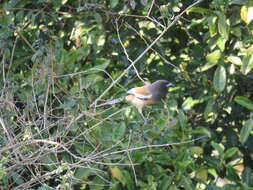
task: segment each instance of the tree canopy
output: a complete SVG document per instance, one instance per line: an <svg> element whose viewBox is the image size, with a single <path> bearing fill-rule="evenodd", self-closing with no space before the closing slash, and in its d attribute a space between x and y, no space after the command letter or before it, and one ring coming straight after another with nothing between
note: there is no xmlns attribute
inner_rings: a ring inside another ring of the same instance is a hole
<svg viewBox="0 0 253 190"><path fill-rule="evenodd" d="M207 189L253 189L253 137L252 133L253 121L253 0L126 0L122 1L116 0L39 0L35 1L23 0L2 0L0 4L0 56L1 60L0 79L1 86L0 93L0 189L20 189L39 190L62 189L103 190L133 189L148 190ZM165 79L176 85L169 89L168 95L161 103L144 108L144 113L152 122L146 123L135 108L123 101L111 106L95 107L110 100L124 97L128 89L158 80Z"/></svg>

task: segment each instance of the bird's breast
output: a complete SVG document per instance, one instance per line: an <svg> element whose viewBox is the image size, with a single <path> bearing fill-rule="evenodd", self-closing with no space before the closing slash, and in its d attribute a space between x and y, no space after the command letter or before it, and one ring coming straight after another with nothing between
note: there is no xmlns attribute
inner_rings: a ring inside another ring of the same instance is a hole
<svg viewBox="0 0 253 190"><path fill-rule="evenodd" d="M131 95L127 95L125 98L127 102L129 102L137 107L140 107L141 108L146 105L153 104L155 103L155 101L151 99L146 100L140 99L139 98L135 96L130 94Z"/></svg>

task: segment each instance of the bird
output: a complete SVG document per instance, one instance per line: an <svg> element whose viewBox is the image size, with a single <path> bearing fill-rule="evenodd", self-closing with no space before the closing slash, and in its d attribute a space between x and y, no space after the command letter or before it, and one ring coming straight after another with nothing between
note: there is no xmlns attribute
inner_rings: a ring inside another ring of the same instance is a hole
<svg viewBox="0 0 253 190"><path fill-rule="evenodd" d="M125 97L118 98L107 102L96 106L97 107L98 107L115 104L124 100L129 103L135 106L145 122L148 122L148 119L144 117L143 113L142 111L143 107L160 102L163 98L165 98L168 92L168 88L174 86L174 84L166 80L158 80L152 83L146 83L144 86L132 88L126 92L126 93Z"/></svg>
<svg viewBox="0 0 253 190"><path fill-rule="evenodd" d="M140 114L144 120L144 121L148 121L148 119L144 117L144 116L142 111L143 107L160 102L163 98L165 98L168 92L168 88L174 86L174 84L166 80L158 80L151 84L150 83L140 87L136 87L131 89L127 91L125 98L125 100L135 106Z"/></svg>

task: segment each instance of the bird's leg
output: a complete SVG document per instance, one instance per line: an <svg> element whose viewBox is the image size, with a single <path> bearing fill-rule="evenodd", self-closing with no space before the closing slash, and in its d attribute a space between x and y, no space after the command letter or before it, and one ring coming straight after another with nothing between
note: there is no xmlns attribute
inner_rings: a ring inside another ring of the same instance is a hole
<svg viewBox="0 0 253 190"><path fill-rule="evenodd" d="M138 110L140 114L145 122L146 123L150 123L151 120L147 119L149 118L144 117L143 113L142 112L142 108L138 108Z"/></svg>

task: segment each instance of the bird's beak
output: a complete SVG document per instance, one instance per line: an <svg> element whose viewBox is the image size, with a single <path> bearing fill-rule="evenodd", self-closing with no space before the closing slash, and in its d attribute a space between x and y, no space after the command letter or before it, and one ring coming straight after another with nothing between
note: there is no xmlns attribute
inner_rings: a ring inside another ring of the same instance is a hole
<svg viewBox="0 0 253 190"><path fill-rule="evenodd" d="M176 86L172 83L169 83L165 86L168 87L173 87Z"/></svg>

